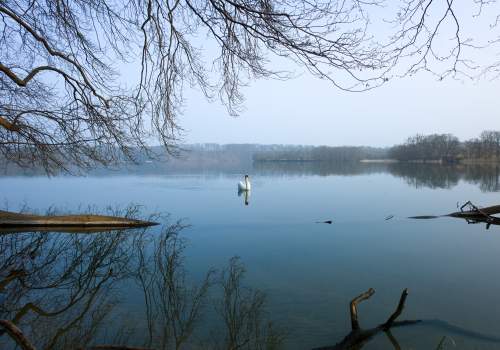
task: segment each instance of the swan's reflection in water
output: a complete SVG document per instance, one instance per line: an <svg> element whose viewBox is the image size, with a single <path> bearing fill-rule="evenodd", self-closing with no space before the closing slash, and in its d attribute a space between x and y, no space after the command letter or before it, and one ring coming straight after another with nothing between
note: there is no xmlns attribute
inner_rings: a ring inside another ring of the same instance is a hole
<svg viewBox="0 0 500 350"><path fill-rule="evenodd" d="M251 192L247 190L238 190L238 197L242 197L243 195L244 203L247 207L249 205L249 201L250 195Z"/></svg>

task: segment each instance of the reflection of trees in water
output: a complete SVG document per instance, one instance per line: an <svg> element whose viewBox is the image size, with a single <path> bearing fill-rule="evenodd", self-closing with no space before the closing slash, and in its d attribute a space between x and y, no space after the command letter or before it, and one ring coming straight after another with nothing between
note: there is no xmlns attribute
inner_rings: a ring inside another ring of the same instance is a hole
<svg viewBox="0 0 500 350"><path fill-rule="evenodd" d="M283 340L283 335L275 329L273 323L267 320L265 314L265 294L261 291L243 287L242 282L245 272L244 268L239 259L235 257L230 260L227 269L222 271L218 280L218 283L222 290L222 296L216 304L216 309L218 314L223 320L225 326L215 331L217 335L214 339L220 339L214 348L221 349L264 349L271 350L279 347Z"/></svg>
<svg viewBox="0 0 500 350"><path fill-rule="evenodd" d="M388 170L392 175L403 178L409 185L418 188L424 187L431 188L443 188L448 189L457 185L460 180L479 186L480 190L484 192L495 192L500 191L499 176L499 169L498 165L447 165L419 163L393 163L388 165Z"/></svg>
<svg viewBox="0 0 500 350"><path fill-rule="evenodd" d="M185 242L176 234L183 226L178 223L165 230L153 244L153 253L148 256L147 247L143 245L138 248L139 262L136 276L144 292L148 329L147 346L157 349L179 349L186 345L193 345L193 336L208 303L208 294L210 290L218 296L213 303L216 319L212 323L219 326L211 330L211 339L203 341L203 348L209 347L213 349L271 349L280 344L282 339L279 333L274 330L271 322L267 321L264 312L266 296L260 291L242 287L244 269L238 258L232 258L227 268L219 273L209 270L197 286L189 285L183 263Z"/></svg>
<svg viewBox="0 0 500 350"><path fill-rule="evenodd" d="M500 170L498 165L446 165L427 163L412 163L408 162L390 163L337 162L339 163L325 162L262 161L254 163L254 172L261 175L280 176L300 176L317 175L321 176L340 175L352 176L379 173L389 173L394 176L402 178L411 186L417 188L452 188L458 184L460 180L477 185L484 192L495 192L500 191L500 184L499 180Z"/></svg>
<svg viewBox="0 0 500 350"><path fill-rule="evenodd" d="M254 172L260 175L283 176L288 176L292 175L296 176L319 175L319 176L340 175L356 175L386 172L387 165L382 163L364 163L355 161L351 162L337 162L315 161L304 162L296 161L256 161L253 165Z"/></svg>
<svg viewBox="0 0 500 350"><path fill-rule="evenodd" d="M409 185L416 188L420 188L424 187L429 188L443 188L448 189L457 185L461 177L461 173L459 168L455 166L442 165L436 164L410 163L394 163L388 165L388 171L394 176L404 179L407 183Z"/></svg>
<svg viewBox="0 0 500 350"><path fill-rule="evenodd" d="M160 234L159 239L155 240L151 246L144 244L145 240L137 241L138 262L136 272L136 277L140 284L144 293L145 309L148 325L148 334L147 347L155 346L161 349L179 349L184 343L188 342L193 333L196 323L199 319L211 282L211 273L209 271L199 286L187 286L186 277L183 265L183 257L184 241L178 237L177 233L183 228L182 224L178 223L168 227Z"/></svg>
<svg viewBox="0 0 500 350"><path fill-rule="evenodd" d="M24 331L31 341L43 349L62 348L74 348L94 336L97 326L110 310L113 304L113 298L110 292L113 283L127 275L126 263L128 259L128 252L123 242L126 235L122 232L113 232L94 235L75 235L35 233L8 234L0 236L0 263L4 284L1 296L0 317L10 320Z"/></svg>
<svg viewBox="0 0 500 350"><path fill-rule="evenodd" d="M486 166L474 165L476 166L471 166L465 167L464 180L470 183L478 185L483 192L496 192L500 191L500 185L499 180L500 170L498 165Z"/></svg>
<svg viewBox="0 0 500 350"><path fill-rule="evenodd" d="M40 232L0 234L0 319L9 320L22 331L29 341L39 349L67 349L84 348L98 343L129 344L152 347L156 349L178 349L195 344L195 336L197 329L205 327L199 323L209 303L208 293L211 289L218 297L213 306L214 312L218 317L217 328L211 333L214 337L204 340L202 348L210 347L216 349L259 349L278 344L281 339L266 320L264 313L264 296L261 292L242 288L243 268L237 259L232 259L228 268L216 276L215 271L209 271L198 285L192 285L188 280L184 266L184 240L177 235L185 227L180 222L162 228L161 232L153 232L149 229L104 232L89 234L73 234ZM125 286L129 288L134 281L143 289L147 325L130 325L131 320L117 318L120 300L116 289ZM14 343L4 331L0 331L0 348L15 348ZM148 329L147 335L141 334L140 329Z"/></svg>

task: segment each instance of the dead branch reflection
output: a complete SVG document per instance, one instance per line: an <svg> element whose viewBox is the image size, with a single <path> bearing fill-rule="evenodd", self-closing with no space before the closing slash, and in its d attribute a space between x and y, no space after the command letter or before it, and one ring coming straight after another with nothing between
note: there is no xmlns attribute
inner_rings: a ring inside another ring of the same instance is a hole
<svg viewBox="0 0 500 350"><path fill-rule="evenodd" d="M197 285L188 285L184 262L185 240L179 237L178 233L184 226L180 223L176 223L160 235L159 239L153 242L153 254L148 257L147 250L143 240L138 241L139 263L136 277L143 290L148 327L148 339L145 346L157 349L181 349L185 345L191 348L197 344L193 340L193 334L201 319L204 311L212 314L212 323L219 326L210 330L210 336L202 342L201 348L222 349L275 349L282 343L282 336L267 318L265 312L265 295L260 291L243 287L244 267L237 257L232 258L227 268L219 272L210 269Z"/></svg>
<svg viewBox="0 0 500 350"><path fill-rule="evenodd" d="M73 348L89 341L93 338L98 327L114 305L112 289L116 282L130 275L128 263L131 249L125 244L130 238L123 230L90 235L51 234L39 232L0 235L1 300L0 307L0 318L8 320L21 329L28 339L42 349Z"/></svg>
<svg viewBox="0 0 500 350"><path fill-rule="evenodd" d="M223 337L219 336L215 338L223 339L223 344L218 344L217 349L278 349L284 340L283 332L276 328L272 321L267 320L265 312L265 295L262 291L249 288L244 288L242 282L245 272L244 267L238 258L235 257L230 260L227 269L221 272L218 283L222 290L222 298L216 304L216 310L218 314L224 320Z"/></svg>
<svg viewBox="0 0 500 350"><path fill-rule="evenodd" d="M203 348L222 349L270 349L279 344L282 338L267 319L265 313L264 293L241 286L245 270L237 258L231 259L228 268L222 271L209 270L199 284L192 283L185 269L184 252L186 241L178 235L187 226L180 222L164 225L160 232L147 228L78 234L57 232L3 232L0 236L0 346L6 349L19 347L26 349L50 349L127 348L131 346L159 349ZM139 286L143 294L146 328L143 324L130 325L130 319L117 325L117 314L113 313L121 301L117 291L125 286L130 288L133 283ZM217 319L214 328L204 340L194 336L197 330L202 327L201 318L210 311ZM147 328L147 336L140 331Z"/></svg>
<svg viewBox="0 0 500 350"><path fill-rule="evenodd" d="M202 308L205 306L208 290L212 283L213 272L209 271L201 283L195 286L189 286L186 281L186 273L184 267L184 258L183 251L185 247L185 241L177 235L185 226L179 222L166 228L160 235L158 239L151 242L153 246L148 246L144 236L135 242L138 255L138 262L135 276L143 290L148 332L147 346L162 349L180 349L191 337L201 314ZM152 249L153 254L149 254Z"/></svg>

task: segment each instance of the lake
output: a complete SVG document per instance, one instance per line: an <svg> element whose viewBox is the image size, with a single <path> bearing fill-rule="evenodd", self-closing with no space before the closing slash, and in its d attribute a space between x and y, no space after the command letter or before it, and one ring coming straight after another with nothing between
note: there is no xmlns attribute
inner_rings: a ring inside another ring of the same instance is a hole
<svg viewBox="0 0 500 350"><path fill-rule="evenodd" d="M352 298L372 287L377 292L358 307L361 326L368 328L384 322L394 310L403 289L408 287L409 295L401 319L422 319L421 324L393 329L392 335L402 349L436 349L441 340L444 348L475 349L500 349L500 280L497 275L500 264L500 226L491 226L487 231L485 223L469 224L461 219L446 217L427 220L415 220L407 217L421 215L439 215L457 211L457 206L469 200L479 206L500 205L499 167L468 167L415 164L305 164L260 163L239 172L195 171L188 173L114 173L75 177L4 176L0 179L3 207L14 211L26 206L41 213L51 208L67 212L80 212L90 206L96 210L108 207L124 208L132 204L140 205L142 214L168 213L170 217L158 219L166 225L180 220L187 226L178 232L185 245L182 263L187 284L199 284L209 269L223 270L231 257L238 256L246 271L243 284L265 294L263 313L283 335L283 349L306 349L336 344L350 331L349 303ZM143 345L147 330L147 312L141 287L124 272L108 291L106 298L112 298L114 307L103 327L84 333L109 344L120 330L117 324L126 317L128 326L136 326L128 334L128 341L134 345ZM209 296L193 336L183 348L203 348L202 343L220 323L212 306L217 295L216 291ZM51 287L45 286L20 297L17 290L0 291L1 313L10 317L31 297L48 304L49 296L41 295ZM24 242L33 242L25 233L1 235L4 255L2 266L22 266L26 270L37 258L27 258L23 255L7 263L7 252L13 253L12 241L16 235L22 235ZM45 323L42 330L29 314L22 322L35 339L40 339L51 323L41 315L37 317ZM389 337L381 333L365 345L364 349L389 349L394 347ZM64 238L70 252L74 247L89 244L88 252L95 252L101 243L90 246L91 234L85 234L83 243L74 238ZM237 185L246 171L250 174L252 189L248 198L237 193ZM60 303L81 279L75 277L54 296ZM51 238L43 242L56 249L57 238ZM154 238L161 229L162 225L154 227L149 234ZM127 257L129 247L114 247ZM40 277L46 265L40 264L36 270ZM54 237L74 237L67 234L54 233ZM0 344L7 344L6 336L0 336ZM316 223L332 219L332 224ZM63 263L55 262L56 272ZM82 316L78 329L84 329ZM91 302L105 302L96 297Z"/></svg>

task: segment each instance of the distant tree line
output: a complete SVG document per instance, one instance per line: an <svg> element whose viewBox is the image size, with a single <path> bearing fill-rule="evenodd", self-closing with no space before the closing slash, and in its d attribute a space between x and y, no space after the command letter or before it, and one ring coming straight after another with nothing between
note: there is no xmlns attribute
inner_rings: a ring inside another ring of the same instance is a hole
<svg viewBox="0 0 500 350"><path fill-rule="evenodd" d="M137 147L131 150L135 161L131 162L126 158L121 160L112 171L121 171L138 174L159 173L177 173L197 171L209 172L250 173L256 169L266 171L283 167L300 173L314 171L320 166L322 174L337 173L341 163L357 163L361 160L377 160L394 159L403 162L438 162L453 163L457 162L480 163L500 163L500 131L485 131L477 138L462 142L456 137L450 134L417 135L409 138L405 143L388 148L382 148L362 146L340 146L336 147L324 146L291 145L273 144L269 145L251 144L219 144L211 143L183 145L175 156L170 154L161 146L148 147L147 152ZM30 169L18 167L0 154L0 174L7 175L25 174L23 175L43 174L45 169L35 166ZM104 174L111 170L105 167L95 167L90 173ZM68 166L71 172L80 173L79 168ZM324 164L285 164L284 163L300 163L315 162ZM354 164L342 164L347 169L351 169ZM283 164L257 164L264 162L271 162Z"/></svg>
<svg viewBox="0 0 500 350"><path fill-rule="evenodd" d="M388 154L389 158L395 159L401 161L428 161L448 163L452 163L461 161L480 162L496 162L500 161L500 131L483 131L478 138L476 138L462 142L456 137L450 134L416 135L408 138L405 143L394 146L389 150Z"/></svg>
<svg viewBox="0 0 500 350"><path fill-rule="evenodd" d="M409 137L404 144L393 146L389 151L389 157L395 159L402 161L416 161L437 160L441 161L452 162L459 158L458 157L460 153L460 142L458 138L450 134L434 134L430 135L417 135Z"/></svg>
<svg viewBox="0 0 500 350"><path fill-rule="evenodd" d="M306 162L317 161L334 162L359 161L365 159L392 159L401 161L453 163L460 162L500 162L500 131L487 130L482 132L479 137L465 141L461 141L455 136L451 134L436 134L424 135L418 134L410 137L402 144L396 145L390 148L383 148L356 146L341 146L337 147L321 146L277 145L267 145L260 148L253 147L253 160L257 162L269 161L280 162Z"/></svg>
<svg viewBox="0 0 500 350"><path fill-rule="evenodd" d="M366 147L344 146L337 147L321 146L301 146L277 145L255 153L253 157L253 161L281 161L283 162L298 161L304 162L311 161L344 162L349 161L358 161L364 159L378 159L387 157L387 149L382 148Z"/></svg>

